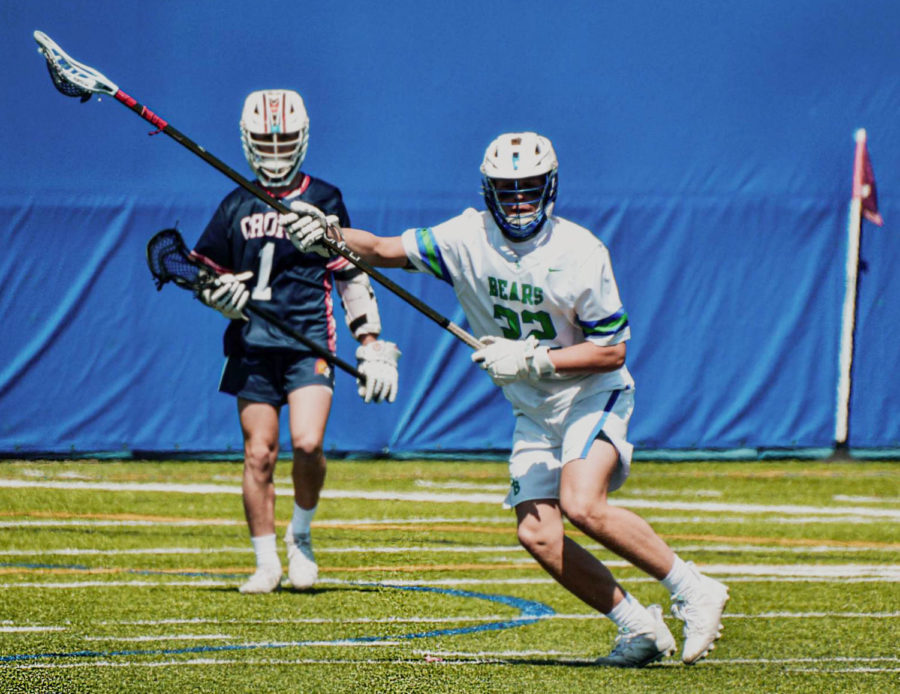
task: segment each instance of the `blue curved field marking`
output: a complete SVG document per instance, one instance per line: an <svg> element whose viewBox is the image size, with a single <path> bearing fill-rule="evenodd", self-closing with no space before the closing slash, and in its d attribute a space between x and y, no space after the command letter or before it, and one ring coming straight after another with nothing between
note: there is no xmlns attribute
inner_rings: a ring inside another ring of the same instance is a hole
<svg viewBox="0 0 900 694"><path fill-rule="evenodd" d="M384 588L414 592L431 593L455 597L475 599L502 604L519 610L519 616L510 619L462 627L448 628L394 635L378 635L328 640L313 640L289 642L272 642L214 646L200 646L172 649L158 649L103 651L86 650L69 652L54 652L10 655L0 656L0 662L17 662L44 659L71 658L93 658L123 656L154 656L242 651L275 648L293 648L313 645L371 643L430 638L442 636L450 636L487 631L498 631L527 625L556 614L552 608L542 603L515 597L428 586L401 586L375 582L348 582L347 585ZM462 622L466 617L459 617Z"/></svg>

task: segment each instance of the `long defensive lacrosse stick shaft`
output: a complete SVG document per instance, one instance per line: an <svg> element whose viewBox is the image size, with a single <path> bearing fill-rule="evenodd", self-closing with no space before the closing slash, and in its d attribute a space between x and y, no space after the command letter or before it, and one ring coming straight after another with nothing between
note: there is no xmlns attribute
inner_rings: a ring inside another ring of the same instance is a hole
<svg viewBox="0 0 900 694"><path fill-rule="evenodd" d="M254 314L273 325L308 348L318 356L365 383L365 378L355 367L333 354L316 342L295 330L283 322L275 315L253 303L249 301L242 309L248 313Z"/></svg>
<svg viewBox="0 0 900 694"><path fill-rule="evenodd" d="M104 93L110 95L145 120L205 161L263 202L282 214L291 213L289 207L269 194L179 131L165 120L124 92L99 72L71 58L43 32L35 31L34 36L46 60L57 89L72 96L81 96L85 101L94 93ZM382 285L469 346L477 350L483 346L476 338L381 273L353 251L327 237L321 242L334 253L342 256Z"/></svg>

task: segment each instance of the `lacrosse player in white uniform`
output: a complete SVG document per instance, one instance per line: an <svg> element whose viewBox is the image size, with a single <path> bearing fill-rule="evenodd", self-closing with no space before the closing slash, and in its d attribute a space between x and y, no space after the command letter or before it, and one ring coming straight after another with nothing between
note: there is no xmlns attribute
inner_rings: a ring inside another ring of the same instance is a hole
<svg viewBox="0 0 900 694"><path fill-rule="evenodd" d="M694 565L680 559L640 516L607 502L607 495L621 486L628 476L633 447L626 438L634 400L634 383L624 361L631 327L620 299L607 248L590 231L552 214L557 192L557 158L550 141L534 132L504 133L488 146L481 169L487 211L469 210L437 226L409 230L396 237L379 237L357 229L343 229L344 243L372 265L426 272L452 285L471 326L485 346L472 355L512 403L516 421L510 464L511 487L505 503L516 509L519 541L552 577L580 599L609 617L619 629L614 648L599 664L638 668L675 652L675 642L657 605L643 606L617 582L601 562L564 533L564 517L587 535L663 583L672 595L672 612L684 622L683 662L691 664L707 655L721 632L721 616L729 594L725 585L698 572ZM282 220L299 250L314 248L334 219L300 204Z"/></svg>

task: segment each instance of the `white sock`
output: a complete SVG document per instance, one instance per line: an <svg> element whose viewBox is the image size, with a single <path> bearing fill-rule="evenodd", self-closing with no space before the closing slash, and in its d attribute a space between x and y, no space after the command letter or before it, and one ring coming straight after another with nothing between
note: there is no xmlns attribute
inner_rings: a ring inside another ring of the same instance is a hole
<svg viewBox="0 0 900 694"><path fill-rule="evenodd" d="M269 535L251 537L251 541L256 557L256 563L258 568L276 568L280 570L281 566L277 551L276 536L274 533Z"/></svg>
<svg viewBox="0 0 900 694"><path fill-rule="evenodd" d="M293 536L304 535L310 534L311 522L317 510L317 506L307 510L302 508L295 501L292 519L290 525Z"/></svg>
<svg viewBox="0 0 900 694"><path fill-rule="evenodd" d="M669 591L671 595L675 595L688 592L698 584L699 577L696 571L688 563L683 561L678 555L675 555L672 568L665 578L661 580L662 585Z"/></svg>
<svg viewBox="0 0 900 694"><path fill-rule="evenodd" d="M655 627L653 620L648 611L631 594L626 592L624 597L606 616L621 629L625 629L633 633L643 633L653 631Z"/></svg>

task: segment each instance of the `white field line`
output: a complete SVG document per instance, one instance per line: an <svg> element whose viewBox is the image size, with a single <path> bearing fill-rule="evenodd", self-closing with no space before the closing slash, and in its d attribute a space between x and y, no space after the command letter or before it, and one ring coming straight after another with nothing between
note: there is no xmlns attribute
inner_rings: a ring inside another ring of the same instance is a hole
<svg viewBox="0 0 900 694"><path fill-rule="evenodd" d="M112 620L98 621L96 625L113 626L169 626L182 625L193 626L210 624L222 626L231 624L244 625L260 625L264 626L314 624L328 625L333 624L416 624L507 621L534 621L535 617L527 616L492 615L457 615L446 617L424 617L420 616L398 617L385 617L331 618L321 617L278 619L214 619L204 618L145 620ZM594 613L593 618L598 617Z"/></svg>
<svg viewBox="0 0 900 694"><path fill-rule="evenodd" d="M724 493L718 490L688 489L679 490L675 489L631 488L620 492L627 497L670 496L707 497L721 497ZM416 480L413 485L420 488L451 490L475 490L483 492L490 491L505 492L509 489L509 484L488 484L472 482L438 482L430 480ZM285 479L284 483L290 485L292 481Z"/></svg>
<svg viewBox="0 0 900 694"><path fill-rule="evenodd" d="M199 580L153 581L138 580L130 581L81 581L59 582L34 582L0 583L0 589L14 588L47 589L62 589L67 590L81 588L125 587L129 588L144 587L158 588L165 587L234 587L238 584L234 581L198 579Z"/></svg>
<svg viewBox="0 0 900 694"><path fill-rule="evenodd" d="M501 615L457 615L445 617L434 616L430 617L412 616L408 617L310 618L278 619L207 619L203 618L146 620L106 620L97 622L98 626L130 627L195 626L211 625L221 627L234 624L265 626L371 624L455 624L503 621L533 621L533 617ZM772 619L900 619L900 612L785 612L766 612L757 614L725 613L723 619L761 620ZM227 634L173 634L167 635L136 637L104 636L89 636L84 638L89 641L100 641L104 640L125 641L232 639L237 637ZM52 632L65 631L70 627L54 625L29 625L0 627L0 633ZM557 613L540 617L540 621L591 621L601 619L600 614L596 613L568 614Z"/></svg>
<svg viewBox="0 0 900 694"><path fill-rule="evenodd" d="M380 581L390 585L404 586L408 585L435 586L447 587L460 586L526 585L555 585L554 579L532 578L520 579L439 579L431 581L401 580ZM768 583L777 578L780 583L839 583L843 584L862 583L891 583L896 581L879 577L858 577L850 578L835 576L805 577L770 576L728 576L728 583ZM629 578L617 577L618 582L625 584L659 584L655 578L641 576Z"/></svg>
<svg viewBox="0 0 900 694"><path fill-rule="evenodd" d="M870 564L801 564L779 565L751 564L717 564L705 563L701 565L704 573L726 577L730 575L747 576L782 576L799 578L806 577L874 577L900 580L900 565Z"/></svg>
<svg viewBox="0 0 900 694"><path fill-rule="evenodd" d="M715 498L723 497L723 492L718 490L698 489L688 488L680 489L665 489L647 488L631 487L633 488L622 489L620 493L627 497L668 496L704 497Z"/></svg>
<svg viewBox="0 0 900 694"><path fill-rule="evenodd" d="M865 496L843 495L840 494L832 496L832 500L839 502L860 503L883 503L900 504L900 497L887 497Z"/></svg>
<svg viewBox="0 0 900 694"><path fill-rule="evenodd" d="M852 563L832 564L790 564L782 565L762 564L700 563L704 573L722 576L738 576L837 577L852 578L871 577L900 580L900 565ZM510 553L524 555L524 550L517 545L493 547L484 545L472 547L450 546L446 547L394 547L390 546L374 547L359 546L342 548L317 548L317 552L338 554L345 553L374 554L416 553L452 553L457 554L486 553L503 555ZM50 555L61 555L72 556L100 554L106 555L183 554L187 555L223 552L247 553L249 549L227 547L214 549L194 548L158 548L121 550L61 549L48 551L32 550L10 550L0 551L0 556L35 557ZM632 564L622 559L605 559L604 564L611 568L629 568ZM740 547L744 551L756 551L756 544L728 546L736 550ZM806 547L782 548L798 553L804 553ZM601 550L600 545L584 544L587 550ZM492 561L517 561L504 556L494 557ZM523 557L524 561L530 562L531 558ZM835 552L843 549L835 547ZM215 573L213 568L207 573Z"/></svg>
<svg viewBox="0 0 900 694"><path fill-rule="evenodd" d="M684 545L679 544L675 541L668 542L675 551L682 553L691 553L708 551L713 552L736 553L782 553L795 554L818 553L836 554L845 553L864 553L871 552L881 554L888 554L900 552L900 547L864 547L819 545L813 546L769 546L751 543L746 543L729 544L719 543Z"/></svg>
<svg viewBox="0 0 900 694"><path fill-rule="evenodd" d="M246 526L245 520L219 519L155 520L113 520L91 519L44 519L40 520L0 521L0 528L89 526L90 527L127 527L136 526L145 527ZM513 527L515 517L511 514L506 516L484 517L455 517L401 518L327 519L314 521L314 527L324 527L336 525L404 525L441 524L501 524Z"/></svg>
<svg viewBox="0 0 900 694"><path fill-rule="evenodd" d="M391 624L424 623L490 622L504 620L533 620L531 616L519 617L504 615L457 615L446 617L431 616L389 617L327 618L321 617L257 620L247 619L223 619L193 618L150 620L106 620L95 623L104 626L168 626L185 625L189 626L208 625L248 624L257 625L341 624ZM755 614L725 613L722 618L731 619L895 619L900 618L900 612L766 612ZM565 614L561 613L541 617L542 620L593 620L601 618L598 612ZM54 627L61 630L65 627Z"/></svg>
<svg viewBox="0 0 900 694"><path fill-rule="evenodd" d="M509 488L509 484L489 484L469 482L438 482L430 480L416 480L413 485L421 488L455 490L475 490L484 492L486 491L507 492ZM286 484L291 484L291 480L286 480Z"/></svg>
<svg viewBox="0 0 900 694"><path fill-rule="evenodd" d="M748 513L797 515L802 514L836 515L849 515L900 520L900 510L863 507L826 507L803 505L777 505L706 502L652 501L641 499L627 499L624 504L614 499L613 505L626 505L630 508L678 511L699 511L715 513ZM240 485L142 483L115 483L72 481L36 481L13 479L0 479L0 488L34 488L118 492L147 492L201 494L241 494ZM504 497L500 494L447 494L424 492L404 492L357 490L334 490L324 489L321 498L440 503L501 504ZM293 496L293 490L284 486L276 492L283 496Z"/></svg>
<svg viewBox="0 0 900 694"><path fill-rule="evenodd" d="M784 517L773 515L747 517L738 515L718 516L643 516L650 524L755 524L787 524L794 525L827 524L831 525L884 523L883 519L852 516ZM217 519L159 520L46 519L36 520L25 519L21 520L0 521L0 529L9 528L98 527L180 527L245 526L244 520ZM426 518L338 520L316 520L313 527L326 527L332 525L377 525L466 524L499 524L513 527L514 519L511 515L506 517L486 518L448 518L444 517Z"/></svg>
<svg viewBox="0 0 900 694"><path fill-rule="evenodd" d="M421 657L386 660L380 659L315 659L309 658L295 659L195 658L151 662L143 661L105 661L13 664L0 667L0 669L23 670L58 670L99 667L122 668L151 668L213 666L283 666L387 664L425 666L431 668L438 666L465 666L489 664L502 664L511 658L520 658L527 664L529 657L544 661L552 658L564 662L592 662L594 658L581 655L568 655L555 651L517 651L501 652L497 655L492 654L415 651ZM843 657L839 658L727 659L713 659L701 661L699 667L762 665L788 665L803 664L816 665L866 663L896 663L898 658L859 658ZM875 667L870 665L851 668L834 669L828 668L799 668L789 670L827 674L839 672L891 673L900 671L897 667ZM350 643L346 646L365 646L377 648L396 645L387 641L373 644ZM663 664L670 667L684 667L681 663L671 661Z"/></svg>
<svg viewBox="0 0 900 694"><path fill-rule="evenodd" d="M774 515L756 516L725 515L714 516L643 516L648 523L687 524L715 524L719 523L738 524L755 524L799 525L822 524L856 525L882 523L882 519L878 518L847 515L819 516L804 516L786 517Z"/></svg>
<svg viewBox="0 0 900 694"><path fill-rule="evenodd" d="M795 672L825 674L857 674L861 673L866 674L895 673L900 673L900 668L884 668L862 667L856 667L852 668L830 668L825 670L814 668L786 668L786 672Z"/></svg>
<svg viewBox="0 0 900 694"><path fill-rule="evenodd" d="M240 485L194 484L140 483L123 483L45 480L37 481L10 479L0 479L0 488L11 488L15 489L32 488L114 492L169 493L200 495L217 494L240 495L242 491ZM355 490L323 490L321 497L337 499L363 499L383 501L394 501L444 503L501 504L504 496L497 494L443 494L424 492L402 492ZM289 484L276 488L276 495L293 497L293 491Z"/></svg>
<svg viewBox="0 0 900 694"><path fill-rule="evenodd" d="M292 659L288 660L268 659L230 659L195 658L183 660L173 660L153 662L139 661L98 661L71 663L49 663L2 665L0 669L27 670L55 670L76 669L90 667L125 668L139 667L150 668L181 667L245 665L250 666L266 665L273 666L295 665L338 664L404 664L408 662L401 660L389 661L369 659Z"/></svg>
<svg viewBox="0 0 900 694"><path fill-rule="evenodd" d="M900 657L892 656L870 657L836 656L824 657L768 658L713 658L701 661L701 665L763 664L767 665L774 664L865 663L900 663ZM569 653L557 651L524 650L490 651L471 652L416 649L412 653L426 656L448 658L526 658L547 655L580 658L585 656L581 653ZM680 662L673 662L672 665L682 666Z"/></svg>
<svg viewBox="0 0 900 694"><path fill-rule="evenodd" d="M182 641L223 640L230 640L236 638L234 635L222 634L168 634L166 635L160 635L129 637L115 636L86 636L83 640L92 642L103 641L130 642Z"/></svg>
<svg viewBox="0 0 900 694"><path fill-rule="evenodd" d="M723 613L723 619L827 619L900 619L900 612L796 612L765 612L756 614L734 613ZM554 620L590 620L599 618L599 613L588 613L570 614L556 613L541 619Z"/></svg>
<svg viewBox="0 0 900 694"><path fill-rule="evenodd" d="M781 582L889 583L900 582L900 566L844 564L838 565L701 565L705 573L720 576L729 583L769 581L777 579ZM163 580L149 581L138 579L132 581L124 580L104 581L93 580L58 582L29 581L0 583L0 590L20 588L49 590L56 589L134 587L234 587L238 581L207 579L185 580ZM387 586L428 586L443 587L476 586L549 585L555 583L550 577L508 578L487 579L471 578L423 579L374 579L370 581L351 581L334 578L320 578L318 584L350 585L371 583ZM621 577L619 581L626 584L641 583L658 583L653 577Z"/></svg>

